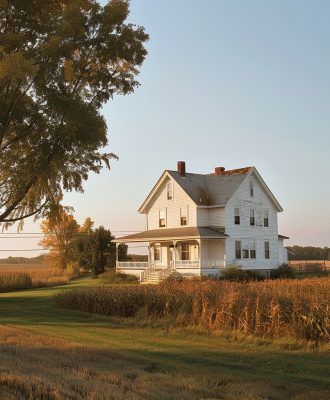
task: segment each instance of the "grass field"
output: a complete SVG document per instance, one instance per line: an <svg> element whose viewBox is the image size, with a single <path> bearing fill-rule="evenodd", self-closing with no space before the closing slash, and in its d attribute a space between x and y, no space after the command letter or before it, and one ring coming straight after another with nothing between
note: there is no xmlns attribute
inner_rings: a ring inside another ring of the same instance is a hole
<svg viewBox="0 0 330 400"><path fill-rule="evenodd" d="M141 322L97 316L56 308L54 304L53 295L64 287L56 287L0 294L0 399L221 399L278 400L329 399L330 387L329 369L330 354L326 347L315 351L297 347L286 342L270 344L263 340L236 337L232 335L213 335L191 329L172 329L164 324L150 328ZM68 283L64 288L94 285L94 281L84 279Z"/></svg>
<svg viewBox="0 0 330 400"><path fill-rule="evenodd" d="M60 285L67 283L70 279L70 277L64 273L66 272L60 270L45 263L38 263L28 264L24 263L20 264L11 264L0 264L0 281L2 275L11 275L28 274L32 281L33 287L38 287ZM8 291L6 290L0 290L3 291Z"/></svg>

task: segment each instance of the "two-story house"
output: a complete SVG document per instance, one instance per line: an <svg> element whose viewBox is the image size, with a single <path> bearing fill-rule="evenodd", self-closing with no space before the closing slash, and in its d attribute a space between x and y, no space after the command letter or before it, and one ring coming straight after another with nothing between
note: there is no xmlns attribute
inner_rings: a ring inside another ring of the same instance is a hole
<svg viewBox="0 0 330 400"><path fill-rule="evenodd" d="M143 242L148 244L148 262L125 262L117 261L117 270L126 273L138 275L142 281L152 272L159 280L175 271L186 276L199 275L220 275L223 268L233 265L249 270L258 270L267 276L271 270L287 262L287 251L283 245L283 240L288 238L278 234L277 213L284 211L254 166L226 171L224 167L217 167L213 173L207 174L187 173L185 162L179 160L177 171L165 170L141 206L139 212L146 215L146 231L115 239L116 244Z"/></svg>

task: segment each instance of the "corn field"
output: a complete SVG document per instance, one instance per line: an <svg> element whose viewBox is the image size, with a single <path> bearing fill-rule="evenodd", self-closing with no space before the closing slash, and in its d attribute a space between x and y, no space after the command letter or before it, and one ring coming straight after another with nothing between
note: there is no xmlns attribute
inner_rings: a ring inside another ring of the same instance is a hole
<svg viewBox="0 0 330 400"><path fill-rule="evenodd" d="M133 317L139 315L158 318L171 318L175 325L193 325L216 331L230 331L274 339L284 337L291 337L316 344L330 342L330 310L329 306L330 290L330 278L321 279L287 280L242 283L219 281L200 281L168 282L158 285L111 286L96 288L79 288L60 292L56 297L57 306L93 313L123 317Z"/></svg>

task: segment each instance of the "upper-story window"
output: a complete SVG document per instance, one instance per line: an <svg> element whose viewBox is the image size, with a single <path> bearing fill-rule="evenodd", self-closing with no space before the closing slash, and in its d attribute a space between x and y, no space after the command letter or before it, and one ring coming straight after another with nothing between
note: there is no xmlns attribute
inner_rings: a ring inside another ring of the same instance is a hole
<svg viewBox="0 0 330 400"><path fill-rule="evenodd" d="M173 198L173 182L168 182L167 185L167 198L168 200L172 200Z"/></svg>
<svg viewBox="0 0 330 400"><path fill-rule="evenodd" d="M250 226L255 226L255 209L251 208L250 211Z"/></svg>
<svg viewBox="0 0 330 400"><path fill-rule="evenodd" d="M241 245L241 241L236 240L235 243L235 258L237 259L241 259L242 254L241 247L242 247Z"/></svg>
<svg viewBox="0 0 330 400"><path fill-rule="evenodd" d="M263 215L263 223L264 227L269 227L269 212L268 210L264 210Z"/></svg>
<svg viewBox="0 0 330 400"><path fill-rule="evenodd" d="M270 245L269 241L265 241L264 244L264 253L265 259L270 259Z"/></svg>
<svg viewBox="0 0 330 400"><path fill-rule="evenodd" d="M251 197L255 196L254 195L254 183L253 181L249 181L249 192Z"/></svg>
<svg viewBox="0 0 330 400"><path fill-rule="evenodd" d="M166 227L166 209L162 209L164 210L159 210L159 227Z"/></svg>
<svg viewBox="0 0 330 400"><path fill-rule="evenodd" d="M240 209L239 207L235 207L234 210L234 222L236 225L240 225Z"/></svg>
<svg viewBox="0 0 330 400"><path fill-rule="evenodd" d="M181 226L189 225L188 224L188 206L183 206L181 207L180 208L180 222Z"/></svg>

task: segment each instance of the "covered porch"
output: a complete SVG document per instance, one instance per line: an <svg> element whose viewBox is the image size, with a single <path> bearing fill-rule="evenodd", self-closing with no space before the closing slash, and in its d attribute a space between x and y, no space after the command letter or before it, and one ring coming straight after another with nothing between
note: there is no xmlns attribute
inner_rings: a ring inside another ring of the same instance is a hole
<svg viewBox="0 0 330 400"><path fill-rule="evenodd" d="M164 278L174 272L181 274L184 276L219 275L220 269L225 268L226 264L225 245L226 236L222 228L200 227L184 227L186 228L160 229L147 231L115 239L117 246L121 243L129 243L144 242L148 244L148 261L140 262L116 261L116 269L121 272L138 276L142 282L146 274L152 271L159 271Z"/></svg>

